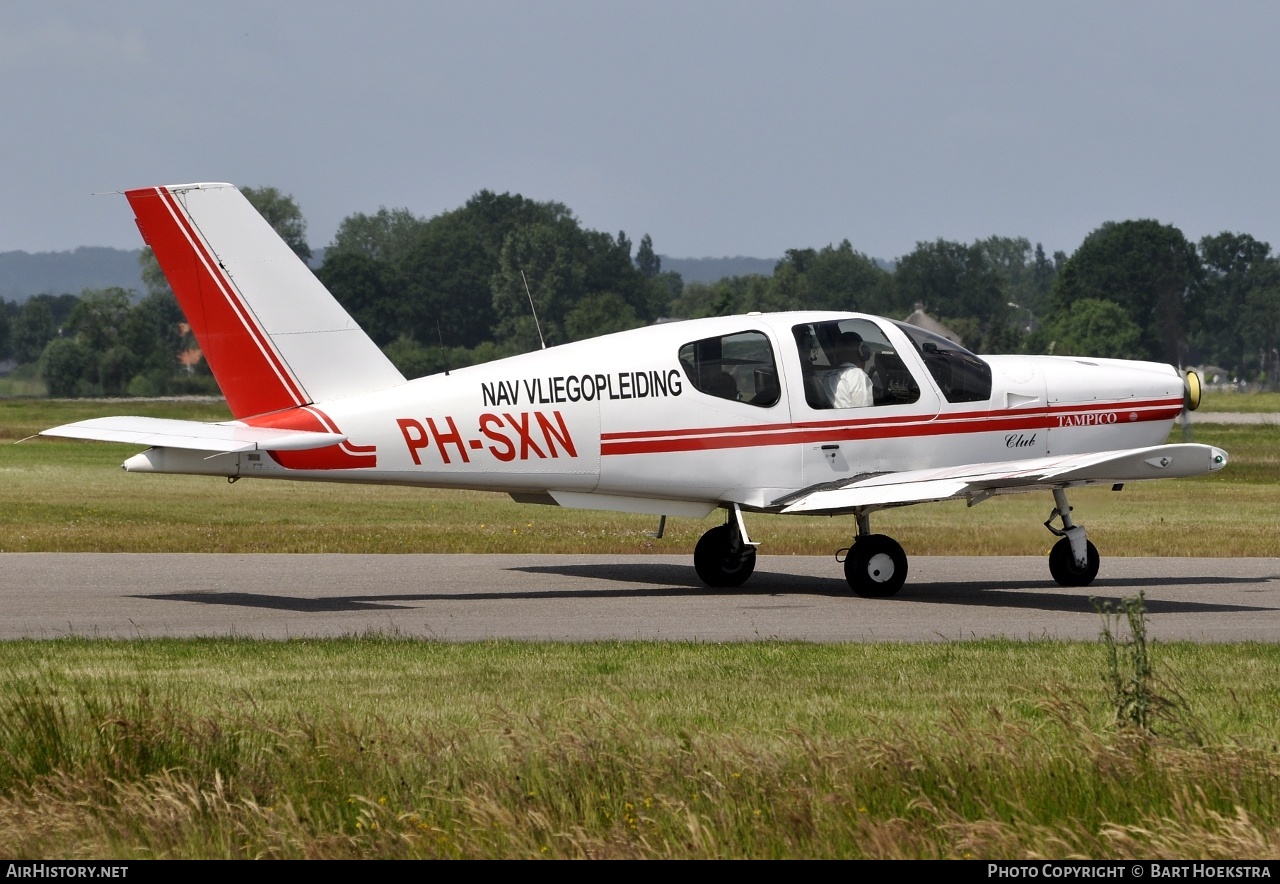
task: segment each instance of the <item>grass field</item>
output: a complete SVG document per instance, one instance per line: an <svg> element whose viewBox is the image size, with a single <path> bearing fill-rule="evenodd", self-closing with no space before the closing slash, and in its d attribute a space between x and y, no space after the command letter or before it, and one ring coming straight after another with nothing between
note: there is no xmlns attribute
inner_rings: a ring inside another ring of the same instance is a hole
<svg viewBox="0 0 1280 884"><path fill-rule="evenodd" d="M376 636L273 642L243 640L21 641L0 643L0 858L1057 858L1280 859L1280 647L1269 645L1146 644L1141 618L1135 631L1099 614L1114 639L1080 643L983 641L927 644L449 643ZM221 403L97 403L0 400L0 546L4 551L687 552L710 521L672 519L661 542L647 536L654 519L519 505L494 494L125 475L117 465L136 448L45 439L5 445L62 422L120 412L211 420L227 416ZM1280 428L1199 424L1195 439L1227 448L1233 464L1216 476L1072 494L1076 511L1105 555L1276 555ZM1042 554L1052 538L1041 525L1051 505L1048 495L1025 495L982 503L907 508L878 516L876 528L898 536L910 554ZM748 517L770 553L827 554L851 538L847 519Z"/></svg>
<svg viewBox="0 0 1280 884"><path fill-rule="evenodd" d="M1216 391L1205 391L1199 412L1280 413L1280 393L1267 392L1255 393L1243 393Z"/></svg>

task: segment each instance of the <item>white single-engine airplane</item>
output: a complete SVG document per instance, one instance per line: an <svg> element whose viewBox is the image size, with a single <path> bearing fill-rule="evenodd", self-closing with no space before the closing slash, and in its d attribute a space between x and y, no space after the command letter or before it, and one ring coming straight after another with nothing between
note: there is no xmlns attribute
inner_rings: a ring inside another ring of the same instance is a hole
<svg viewBox="0 0 1280 884"><path fill-rule="evenodd" d="M798 312L730 316L658 324L407 381L235 187L225 183L140 188L125 193L235 418L212 424L131 416L94 419L48 429L42 435L148 445L122 464L126 471L461 488L506 492L519 502L698 518L724 509L725 521L703 534L694 551L695 572L711 587L739 587L754 569L756 545L748 536L743 513L853 514L857 532L842 561L849 586L861 597L886 597L900 590L908 571L907 557L897 541L871 531L871 514L887 507L959 498L973 505L997 494L1051 491L1055 505L1045 526L1060 538L1049 555L1050 574L1063 586L1087 586L1099 572L1098 552L1066 502L1069 487L1210 474L1227 464L1227 452L1201 444L1165 444L1176 418L1199 404L1199 379L1165 364L1107 359L1010 355L979 357L919 327L858 313ZM829 399L839 348L854 340L865 404L837 409Z"/></svg>

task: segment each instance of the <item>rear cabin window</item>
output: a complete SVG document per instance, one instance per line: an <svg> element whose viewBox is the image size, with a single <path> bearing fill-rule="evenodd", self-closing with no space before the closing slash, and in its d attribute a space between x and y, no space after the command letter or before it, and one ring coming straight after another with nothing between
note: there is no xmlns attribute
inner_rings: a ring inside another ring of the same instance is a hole
<svg viewBox="0 0 1280 884"><path fill-rule="evenodd" d="M898 327L905 333L915 346L946 399L952 403L986 401L992 396L992 372L988 364L958 344L932 332L906 323L897 322Z"/></svg>
<svg viewBox="0 0 1280 884"><path fill-rule="evenodd" d="M691 385L703 393L719 398L764 407L774 406L780 399L781 391L773 349L766 335L758 331L746 331L729 335L709 338L685 344L679 350L679 362Z"/></svg>

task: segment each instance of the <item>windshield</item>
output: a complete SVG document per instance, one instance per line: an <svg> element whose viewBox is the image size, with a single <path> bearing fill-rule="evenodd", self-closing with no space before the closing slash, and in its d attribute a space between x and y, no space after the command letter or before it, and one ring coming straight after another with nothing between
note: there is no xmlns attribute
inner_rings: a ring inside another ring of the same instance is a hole
<svg viewBox="0 0 1280 884"><path fill-rule="evenodd" d="M894 322L913 343L946 399L951 403L984 401L990 398L992 389L992 372L987 363L955 342L916 326L901 322Z"/></svg>

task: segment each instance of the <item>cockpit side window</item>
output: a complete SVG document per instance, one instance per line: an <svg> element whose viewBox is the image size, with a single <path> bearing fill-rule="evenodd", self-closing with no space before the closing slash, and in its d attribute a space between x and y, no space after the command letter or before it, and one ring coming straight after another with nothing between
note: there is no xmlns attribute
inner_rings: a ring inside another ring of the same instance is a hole
<svg viewBox="0 0 1280 884"><path fill-rule="evenodd" d="M796 325L792 329L800 362L800 371L807 403L816 410L861 405L886 405L912 403L919 398L920 388L894 347L877 324L867 319L850 318L846 319ZM871 397L844 403L837 400L838 383L834 376L846 362L862 369L870 382ZM849 358L844 348L852 336L859 341L856 358Z"/></svg>
<svg viewBox="0 0 1280 884"><path fill-rule="evenodd" d="M958 344L932 332L906 323L898 322L896 324L913 343L945 397L950 403L985 401L992 396L992 372L988 364Z"/></svg>
<svg viewBox="0 0 1280 884"><path fill-rule="evenodd" d="M762 407L774 406L781 398L781 389L773 349L766 334L753 330L686 343L678 353L681 366L691 385L701 392L715 397Z"/></svg>

